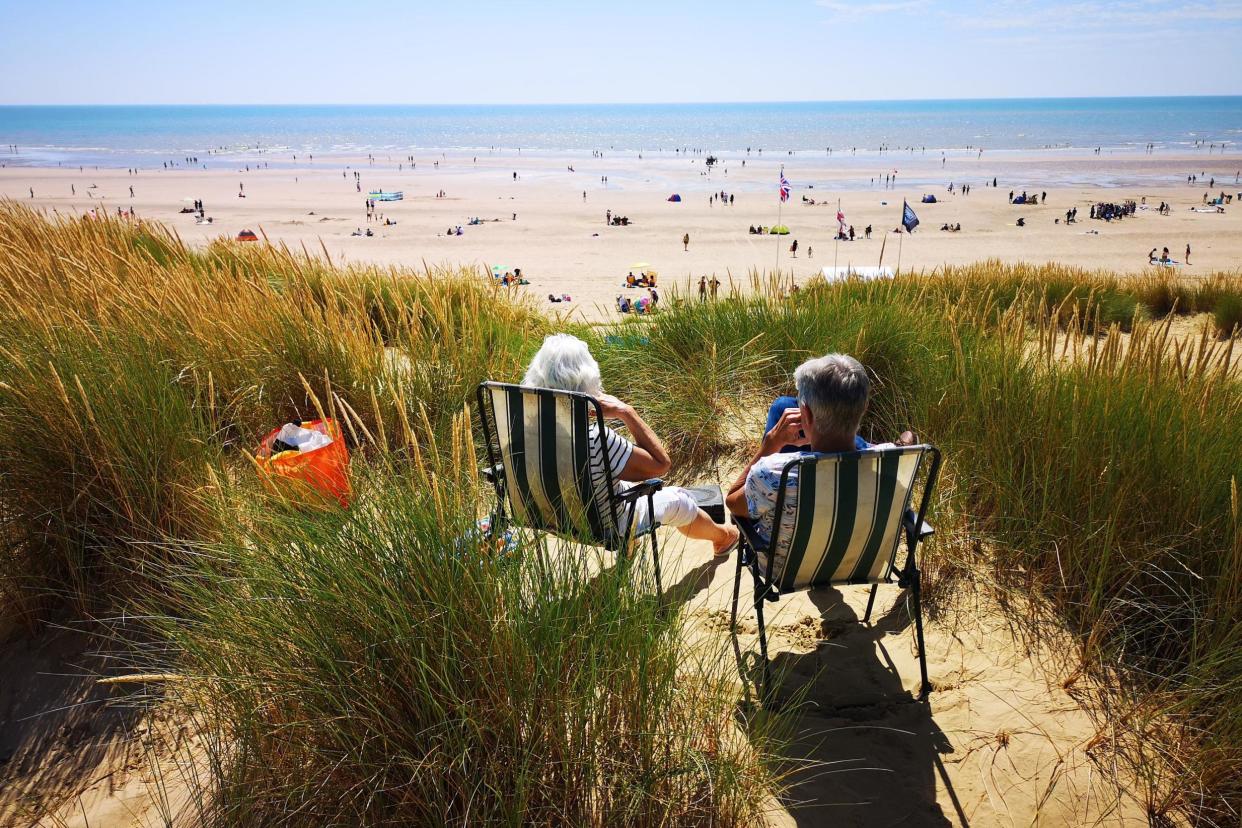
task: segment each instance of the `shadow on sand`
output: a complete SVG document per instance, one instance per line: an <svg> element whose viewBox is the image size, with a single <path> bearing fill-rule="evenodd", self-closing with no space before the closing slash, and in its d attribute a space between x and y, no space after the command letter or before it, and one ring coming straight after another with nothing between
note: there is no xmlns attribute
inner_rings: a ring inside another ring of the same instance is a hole
<svg viewBox="0 0 1242 828"><path fill-rule="evenodd" d="M882 616L864 625L837 589L823 588L807 593L819 613L819 629L805 630L819 639L811 653L777 652L772 660L771 706L788 718L783 727L789 735L785 750L788 789L781 800L798 826L939 826L968 824L941 762L941 756L954 750L932 716L932 703L919 703L904 684L885 643L889 636L910 636L906 601L899 600ZM952 807L947 815L937 800L938 778ZM757 678L759 671L757 652L747 660L747 674ZM780 625L769 623L769 634L782 632ZM906 639L897 637L891 641L908 647Z"/></svg>
<svg viewBox="0 0 1242 828"><path fill-rule="evenodd" d="M49 628L34 637L9 641L0 651L0 787L0 825L28 824L46 807L90 780L91 774L114 751L124 749L124 735L132 730L139 714L135 707L109 704L109 689L96 684L96 677L109 671L108 657L97 652L101 640L79 629Z"/></svg>

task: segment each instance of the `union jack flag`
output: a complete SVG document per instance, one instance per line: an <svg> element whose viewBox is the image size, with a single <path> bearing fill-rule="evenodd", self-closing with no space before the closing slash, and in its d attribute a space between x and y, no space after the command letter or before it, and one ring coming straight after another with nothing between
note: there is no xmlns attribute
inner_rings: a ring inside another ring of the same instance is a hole
<svg viewBox="0 0 1242 828"><path fill-rule="evenodd" d="M790 182L787 180L782 171L780 175L780 187L779 191L780 195L780 202L785 202L789 199L791 192Z"/></svg>

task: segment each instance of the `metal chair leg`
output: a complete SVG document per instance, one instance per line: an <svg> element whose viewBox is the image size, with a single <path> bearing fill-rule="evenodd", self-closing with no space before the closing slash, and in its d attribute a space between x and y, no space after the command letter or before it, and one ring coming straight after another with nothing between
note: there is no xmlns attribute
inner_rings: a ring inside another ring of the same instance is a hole
<svg viewBox="0 0 1242 828"><path fill-rule="evenodd" d="M743 565L742 558L743 558L742 551L739 547L736 555L737 559L737 563L732 598L730 630L736 640L737 631L737 614L740 591L740 582L742 574Z"/></svg>
<svg viewBox="0 0 1242 828"><path fill-rule="evenodd" d="M757 573L753 573L755 582L754 595L754 603L758 626L758 632L762 665L762 683L759 693L760 704L766 707L771 686L771 674L768 654L764 613L765 591L761 586L761 582Z"/></svg>
<svg viewBox="0 0 1242 828"><path fill-rule="evenodd" d="M650 535L651 547L655 580L657 589L657 594L663 594L660 563L658 555L658 547L657 534L654 527Z"/></svg>
<svg viewBox="0 0 1242 828"><path fill-rule="evenodd" d="M921 574L916 568L913 573L912 596L916 638L921 674L921 685L918 701L926 701L932 689L928 676L928 672L924 638L921 602Z"/></svg>
<svg viewBox="0 0 1242 828"><path fill-rule="evenodd" d="M868 623L870 619L879 584L873 584L871 590L865 613L863 620L864 623Z"/></svg>
<svg viewBox="0 0 1242 828"><path fill-rule="evenodd" d="M742 560L742 549L737 550L737 565L735 575L732 598L730 622L730 630L732 643L739 672L743 679L743 683L745 688L744 668L737 627L738 606L740 591L740 583L743 565Z"/></svg>

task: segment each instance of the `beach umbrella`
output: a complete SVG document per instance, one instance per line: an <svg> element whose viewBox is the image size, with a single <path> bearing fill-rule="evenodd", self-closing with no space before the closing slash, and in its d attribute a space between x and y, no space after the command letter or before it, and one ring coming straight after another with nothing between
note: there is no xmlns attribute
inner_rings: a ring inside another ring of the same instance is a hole
<svg viewBox="0 0 1242 828"><path fill-rule="evenodd" d="M258 237L251 229L245 229L237 234L236 240L241 241L257 241Z"/></svg>
<svg viewBox="0 0 1242 828"><path fill-rule="evenodd" d="M769 234L786 235L790 234L789 228L785 225L776 225L769 228Z"/></svg>
<svg viewBox="0 0 1242 828"><path fill-rule="evenodd" d="M681 196L675 193L668 197L667 201L672 202L681 202Z"/></svg>

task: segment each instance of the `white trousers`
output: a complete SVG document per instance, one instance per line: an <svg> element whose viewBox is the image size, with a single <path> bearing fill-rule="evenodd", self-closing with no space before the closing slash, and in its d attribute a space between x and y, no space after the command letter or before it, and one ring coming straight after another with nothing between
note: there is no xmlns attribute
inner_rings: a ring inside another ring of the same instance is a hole
<svg viewBox="0 0 1242 828"><path fill-rule="evenodd" d="M699 508L697 503L687 490L679 487L665 487L653 495L652 500L656 522L663 526L680 527L688 525L698 516ZM648 513L648 496L640 496L635 511L635 533L646 531L651 525ZM633 484L622 482L617 484L619 490L630 488ZM627 505L624 509L625 514L620 516L623 523L628 514L629 509Z"/></svg>

